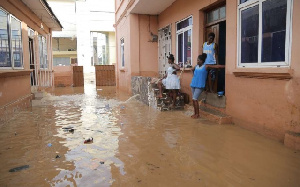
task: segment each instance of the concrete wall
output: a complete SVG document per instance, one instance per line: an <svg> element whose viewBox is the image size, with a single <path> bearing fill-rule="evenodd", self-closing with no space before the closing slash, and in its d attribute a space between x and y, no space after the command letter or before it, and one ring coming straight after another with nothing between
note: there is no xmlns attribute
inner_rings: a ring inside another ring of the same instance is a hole
<svg viewBox="0 0 300 187"><path fill-rule="evenodd" d="M0 0L0 6L21 21L22 29L22 38L23 58L24 68L16 70L0 68L0 118L1 114L8 115L14 112L19 108L29 106L31 98L30 71L29 53L28 36L28 27L32 28L35 32L35 39L34 37L35 49L34 47L37 64L39 63L38 52L38 43L37 34L43 35L47 39L48 43L48 57L49 67L51 70L52 58L52 52L51 29L43 22L25 5L20 1L16 1ZM42 30L40 24L42 23L44 28Z"/></svg>
<svg viewBox="0 0 300 187"><path fill-rule="evenodd" d="M300 32L300 20L296 18L300 17L300 1L293 1L292 37L293 38L290 67L285 68L281 67L277 68L237 68L237 0L226 0L226 63L226 113L232 116L234 123L251 130L283 142L284 141L291 147L295 147L300 144L300 138L296 140L295 137L300 137L300 65L299 61L300 55L298 52L300 48L300 36L295 33ZM147 38L147 16L143 15L139 15L129 14L127 10L131 7L130 1L124 0L120 2L116 1L117 56L118 57L117 74L118 87L130 92L129 87L130 77L142 75L147 76L151 76L152 71L157 71L157 48L146 42ZM172 52L176 57L176 22L193 15L192 50L192 63L195 65L197 57L202 51L202 44L204 41L204 10L223 2L215 0L177 0L169 7L162 12L158 17L157 28L152 27L153 31L171 24L172 26ZM188 70L181 76L181 84L183 92L190 93L190 85L192 75ZM125 40L125 68L120 68L120 57L119 42L123 36ZM243 73L248 76L242 77L237 73ZM154 19L151 19L151 23L155 24ZM291 134L296 135L290 139Z"/></svg>
<svg viewBox="0 0 300 187"><path fill-rule="evenodd" d="M71 49L72 51L76 51L77 49L77 40L75 37L74 39L70 38L53 38L52 41L53 51L67 51Z"/></svg>
<svg viewBox="0 0 300 187"><path fill-rule="evenodd" d="M158 65L157 61L158 57L158 49L157 42L151 42L151 34L149 33L157 34L158 30L157 16L153 16L132 14L128 14L127 16L122 18L116 27L117 60L117 66L116 70L117 76L117 85L119 89L124 90L131 93L130 83L131 81L131 76L158 76ZM120 40L124 37L125 51L125 67L121 67Z"/></svg>
<svg viewBox="0 0 300 187"><path fill-rule="evenodd" d="M55 87L59 87L72 86L73 84L73 66L55 66L54 69L54 85Z"/></svg>
<svg viewBox="0 0 300 187"><path fill-rule="evenodd" d="M286 68L246 68L242 69L237 67L237 45L237 0L227 0L227 36L227 41L226 62L226 93L227 97L226 112L233 117L234 123L262 134L276 139L282 141L284 141L285 133L290 131L300 133L300 64L299 62L300 56L299 52L300 46L299 42L294 41L300 41L300 36L295 33L300 33L300 20L296 18L300 17L300 1L293 1L293 16L292 47L290 67ZM255 78L254 73L256 72L260 72L273 74L274 78ZM275 77L280 73L290 74L293 78L286 80L279 80ZM246 72L250 77L253 76L253 78L244 78L235 76L233 72Z"/></svg>
<svg viewBox="0 0 300 187"><path fill-rule="evenodd" d="M109 45L108 43L109 47L108 45L109 53L109 64L111 65L116 64L116 37L115 32L110 32L108 33L109 39Z"/></svg>

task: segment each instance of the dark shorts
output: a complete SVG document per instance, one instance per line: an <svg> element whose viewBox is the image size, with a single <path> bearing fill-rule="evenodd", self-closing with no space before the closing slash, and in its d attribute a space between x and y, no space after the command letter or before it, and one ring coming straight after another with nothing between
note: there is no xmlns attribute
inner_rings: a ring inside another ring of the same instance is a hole
<svg viewBox="0 0 300 187"><path fill-rule="evenodd" d="M210 76L212 81L214 81L216 78L216 70L214 69L210 69L209 72L209 76Z"/></svg>

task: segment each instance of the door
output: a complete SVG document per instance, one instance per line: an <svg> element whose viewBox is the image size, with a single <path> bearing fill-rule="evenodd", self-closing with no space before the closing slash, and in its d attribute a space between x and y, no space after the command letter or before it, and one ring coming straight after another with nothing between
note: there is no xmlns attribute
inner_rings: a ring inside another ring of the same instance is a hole
<svg viewBox="0 0 300 187"><path fill-rule="evenodd" d="M29 37L29 49L30 65L30 69L32 70L31 75L31 86L37 86L38 84L38 79L37 79L38 77L36 69L35 57L34 48L34 43L33 39Z"/></svg>
<svg viewBox="0 0 300 187"><path fill-rule="evenodd" d="M171 27L170 25L166 27L159 30L158 33L158 52L159 56L158 58L159 76L162 77L164 76L168 67L168 57L171 53Z"/></svg>
<svg viewBox="0 0 300 187"><path fill-rule="evenodd" d="M205 41L208 41L208 34L212 32L215 34L215 43L219 44L219 24L217 24L206 28L205 31Z"/></svg>

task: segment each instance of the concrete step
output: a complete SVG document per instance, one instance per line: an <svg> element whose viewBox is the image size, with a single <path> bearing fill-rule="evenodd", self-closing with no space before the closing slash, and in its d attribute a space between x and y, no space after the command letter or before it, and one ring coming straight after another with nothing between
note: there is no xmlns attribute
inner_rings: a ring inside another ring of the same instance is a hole
<svg viewBox="0 0 300 187"><path fill-rule="evenodd" d="M209 107L206 104L205 106L201 105L200 106L200 115L209 120L214 122L218 124L232 124L232 117L227 115L226 114L222 112Z"/></svg>
<svg viewBox="0 0 300 187"><path fill-rule="evenodd" d="M296 150L300 150L300 132L288 131L285 133L284 144L284 145L292 149Z"/></svg>

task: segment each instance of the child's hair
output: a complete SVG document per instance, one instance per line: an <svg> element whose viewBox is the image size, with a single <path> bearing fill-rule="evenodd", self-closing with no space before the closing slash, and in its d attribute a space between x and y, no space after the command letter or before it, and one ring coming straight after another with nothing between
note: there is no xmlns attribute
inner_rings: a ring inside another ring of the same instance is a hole
<svg viewBox="0 0 300 187"><path fill-rule="evenodd" d="M204 63L207 57L207 54L206 53L202 53L204 54L198 56L198 59L202 60Z"/></svg>
<svg viewBox="0 0 300 187"><path fill-rule="evenodd" d="M174 55L173 54L169 54L171 55L167 58L170 59L173 63L175 59L174 60Z"/></svg>
<svg viewBox="0 0 300 187"><path fill-rule="evenodd" d="M210 36L214 38L215 38L215 34L212 32L208 34L208 37L210 37Z"/></svg>

